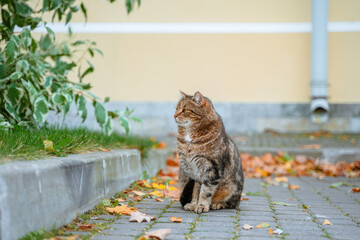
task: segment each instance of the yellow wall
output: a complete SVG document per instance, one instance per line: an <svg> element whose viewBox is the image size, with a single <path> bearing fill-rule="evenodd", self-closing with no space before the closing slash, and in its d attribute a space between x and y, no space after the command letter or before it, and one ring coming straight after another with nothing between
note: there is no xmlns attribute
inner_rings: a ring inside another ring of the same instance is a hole
<svg viewBox="0 0 360 240"><path fill-rule="evenodd" d="M273 34L76 34L77 39L93 39L104 53L104 57L96 57L93 61L96 67L95 73L86 78L94 85L94 92L100 96L110 96L112 100L133 101L175 101L178 97L178 88L190 94L199 90L215 101L248 102L308 102L310 98L310 33L275 33ZM114 5L102 0L86 1L89 17L88 22L311 22L311 0L160 0L142 1L141 7L129 15L126 14L123 0L118 0ZM360 77L360 33L329 33L329 94L331 102L360 102ZM329 21L360 21L360 1L356 0L330 0ZM83 22L83 16L75 16L74 21Z"/></svg>

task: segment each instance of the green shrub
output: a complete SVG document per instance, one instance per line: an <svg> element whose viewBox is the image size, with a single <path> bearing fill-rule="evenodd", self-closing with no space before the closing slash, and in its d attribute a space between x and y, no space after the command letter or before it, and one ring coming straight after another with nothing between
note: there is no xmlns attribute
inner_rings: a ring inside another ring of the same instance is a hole
<svg viewBox="0 0 360 240"><path fill-rule="evenodd" d="M71 104L75 103L78 113L84 121L87 116L86 102L91 101L95 109L96 119L106 134L110 134L113 128L111 119L118 118L127 135L129 131L129 120L141 121L131 116L132 111L128 109L121 111L109 111L102 105L110 99L108 97L104 101L90 92L91 85L82 81L86 76L94 71L94 66L86 58L102 53L97 47L94 41L72 40L70 27L69 29L69 39L62 42L56 42L56 35L43 19L44 13L51 13L53 22L56 17L60 21L65 20L66 25L70 22L73 14L80 10L87 19L87 11L84 1L79 2L74 0L43 0L39 9L31 8L26 0L0 0L2 22L0 24L0 127L10 128L14 125L38 127L46 122L49 111L53 110L63 114L64 118L69 111ZM41 26L45 26L47 32L38 39L32 36L32 30ZM140 0L125 0L128 13L133 9L136 2L140 6ZM78 82L71 81L68 76L70 71L77 71ZM20 28L21 32L14 32L16 26Z"/></svg>

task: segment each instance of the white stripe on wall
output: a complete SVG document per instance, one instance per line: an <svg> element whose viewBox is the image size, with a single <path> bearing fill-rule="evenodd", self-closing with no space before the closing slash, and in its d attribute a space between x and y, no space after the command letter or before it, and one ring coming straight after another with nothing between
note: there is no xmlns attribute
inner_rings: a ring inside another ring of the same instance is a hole
<svg viewBox="0 0 360 240"><path fill-rule="evenodd" d="M71 23L69 25L74 33L108 33L131 34L212 34L243 33L311 33L311 22L272 23L113 23L109 23ZM328 28L329 32L360 32L360 22L328 22ZM68 30L68 26L65 26L64 23L49 23L48 25L54 32L61 33L66 33ZM45 27L39 27L33 31L36 32L46 32ZM15 31L22 31L18 27Z"/></svg>

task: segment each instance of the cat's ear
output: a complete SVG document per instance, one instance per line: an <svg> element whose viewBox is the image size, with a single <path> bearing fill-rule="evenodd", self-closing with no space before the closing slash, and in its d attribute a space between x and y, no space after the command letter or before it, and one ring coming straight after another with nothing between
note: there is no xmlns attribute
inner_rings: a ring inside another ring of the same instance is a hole
<svg viewBox="0 0 360 240"><path fill-rule="evenodd" d="M189 96L183 92L180 90L179 89L180 95L180 97L183 98L185 98Z"/></svg>
<svg viewBox="0 0 360 240"><path fill-rule="evenodd" d="M193 101L199 105L201 106L205 104L206 100L202 94L198 91L194 94L193 99Z"/></svg>

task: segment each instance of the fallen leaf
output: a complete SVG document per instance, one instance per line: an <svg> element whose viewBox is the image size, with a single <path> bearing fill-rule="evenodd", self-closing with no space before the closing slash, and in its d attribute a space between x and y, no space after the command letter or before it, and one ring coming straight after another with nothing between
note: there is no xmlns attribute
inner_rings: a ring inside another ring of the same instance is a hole
<svg viewBox="0 0 360 240"><path fill-rule="evenodd" d="M153 217L150 216L146 214L136 211L130 213L130 217L129 222L136 222L140 223L146 221L146 222L150 222Z"/></svg>
<svg viewBox="0 0 360 240"><path fill-rule="evenodd" d="M144 186L148 188L152 188L150 184L144 179L143 182Z"/></svg>
<svg viewBox="0 0 360 240"><path fill-rule="evenodd" d="M242 227L242 229L247 230L249 230L253 228L254 227L248 224L244 224Z"/></svg>
<svg viewBox="0 0 360 240"><path fill-rule="evenodd" d="M285 183L287 183L289 181L287 177L283 176L284 177L275 177L274 180L278 182Z"/></svg>
<svg viewBox="0 0 360 240"><path fill-rule="evenodd" d="M136 195L133 197L134 202L135 201L141 201L142 199L140 196Z"/></svg>
<svg viewBox="0 0 360 240"><path fill-rule="evenodd" d="M272 232L275 234L279 234L283 233L283 230L276 228L278 229L276 229Z"/></svg>
<svg viewBox="0 0 360 240"><path fill-rule="evenodd" d="M161 190L163 190L167 187L163 184L153 183L152 186L153 188Z"/></svg>
<svg viewBox="0 0 360 240"><path fill-rule="evenodd" d="M131 212L136 211L133 207L129 207L126 205L121 205L123 206L110 207L106 207L106 210L111 213L118 213L124 215L130 215Z"/></svg>
<svg viewBox="0 0 360 240"><path fill-rule="evenodd" d="M249 199L250 198L245 198L241 197L241 201L248 201Z"/></svg>
<svg viewBox="0 0 360 240"><path fill-rule="evenodd" d="M44 150L54 152L55 150L53 146L53 141L48 140L44 140L43 142L44 146Z"/></svg>
<svg viewBox="0 0 360 240"><path fill-rule="evenodd" d="M295 185L289 184L288 187L290 190L296 190L300 189L300 186L299 185Z"/></svg>
<svg viewBox="0 0 360 240"><path fill-rule="evenodd" d="M144 236L140 238L140 240L149 239L154 239L154 238L158 240L165 240L167 235L171 232L171 229L160 229L158 230L153 231L149 232L146 232Z"/></svg>
<svg viewBox="0 0 360 240"><path fill-rule="evenodd" d="M169 185L177 185L178 183L178 182L174 180L170 180L169 183Z"/></svg>
<svg viewBox="0 0 360 240"><path fill-rule="evenodd" d="M295 204L291 204L282 202L270 202L275 205L290 206L295 206Z"/></svg>
<svg viewBox="0 0 360 240"><path fill-rule="evenodd" d="M161 149L168 147L166 146L168 145L164 142L160 142L154 146L154 148Z"/></svg>
<svg viewBox="0 0 360 240"><path fill-rule="evenodd" d="M329 220L325 219L323 223L323 225L333 225Z"/></svg>
<svg viewBox="0 0 360 240"><path fill-rule="evenodd" d="M135 191L137 190L133 191L132 192L139 196L143 196L147 194L140 191Z"/></svg>
<svg viewBox="0 0 360 240"><path fill-rule="evenodd" d="M247 192L246 195L249 196L265 196L265 194L261 192Z"/></svg>
<svg viewBox="0 0 360 240"><path fill-rule="evenodd" d="M303 209L308 209L310 207L308 206L307 206L303 203L302 205Z"/></svg>
<svg viewBox="0 0 360 240"><path fill-rule="evenodd" d="M346 182L337 182L335 183L334 183L329 186L330 188L334 188L342 186L350 186L350 184Z"/></svg>
<svg viewBox="0 0 360 240"><path fill-rule="evenodd" d="M167 186L166 189L168 189L170 191L178 190L180 189L174 186Z"/></svg>
<svg viewBox="0 0 360 240"><path fill-rule="evenodd" d="M162 192L158 191L152 191L154 192L150 192L149 195L159 197L164 197L164 194Z"/></svg>
<svg viewBox="0 0 360 240"><path fill-rule="evenodd" d="M79 227L78 228L83 231L88 231L92 230L92 229L94 226L94 224L81 224L77 226Z"/></svg>
<svg viewBox="0 0 360 240"><path fill-rule="evenodd" d="M117 198L115 199L119 202L125 202L125 200L121 198Z"/></svg>
<svg viewBox="0 0 360 240"><path fill-rule="evenodd" d="M73 235L69 236L61 236L54 238L49 239L51 240L74 240L81 239L79 235Z"/></svg>
<svg viewBox="0 0 360 240"><path fill-rule="evenodd" d="M111 149L107 149L100 147L99 146L99 150L104 151L102 152L107 152L111 151Z"/></svg>
<svg viewBox="0 0 360 240"><path fill-rule="evenodd" d="M266 228L270 227L270 224L266 223L262 223L258 225L257 224L256 228Z"/></svg>
<svg viewBox="0 0 360 240"><path fill-rule="evenodd" d="M270 227L269 232L269 234L273 235L274 233L272 229Z"/></svg>
<svg viewBox="0 0 360 240"><path fill-rule="evenodd" d="M175 223L181 223L182 222L182 218L180 217L170 217L170 220Z"/></svg>
<svg viewBox="0 0 360 240"><path fill-rule="evenodd" d="M155 198L155 201L159 202L163 202L164 200L159 198Z"/></svg>
<svg viewBox="0 0 360 240"><path fill-rule="evenodd" d="M352 187L352 192L356 193L360 193L360 188L358 187L354 187L353 189Z"/></svg>
<svg viewBox="0 0 360 240"><path fill-rule="evenodd" d="M303 145L299 146L299 148L304 149L321 149L321 145L319 144L310 144L306 145Z"/></svg>
<svg viewBox="0 0 360 240"><path fill-rule="evenodd" d="M171 197L175 200L179 200L181 195L181 191L178 189L171 191L170 191L167 189L165 189L164 192L165 196L167 196Z"/></svg>

